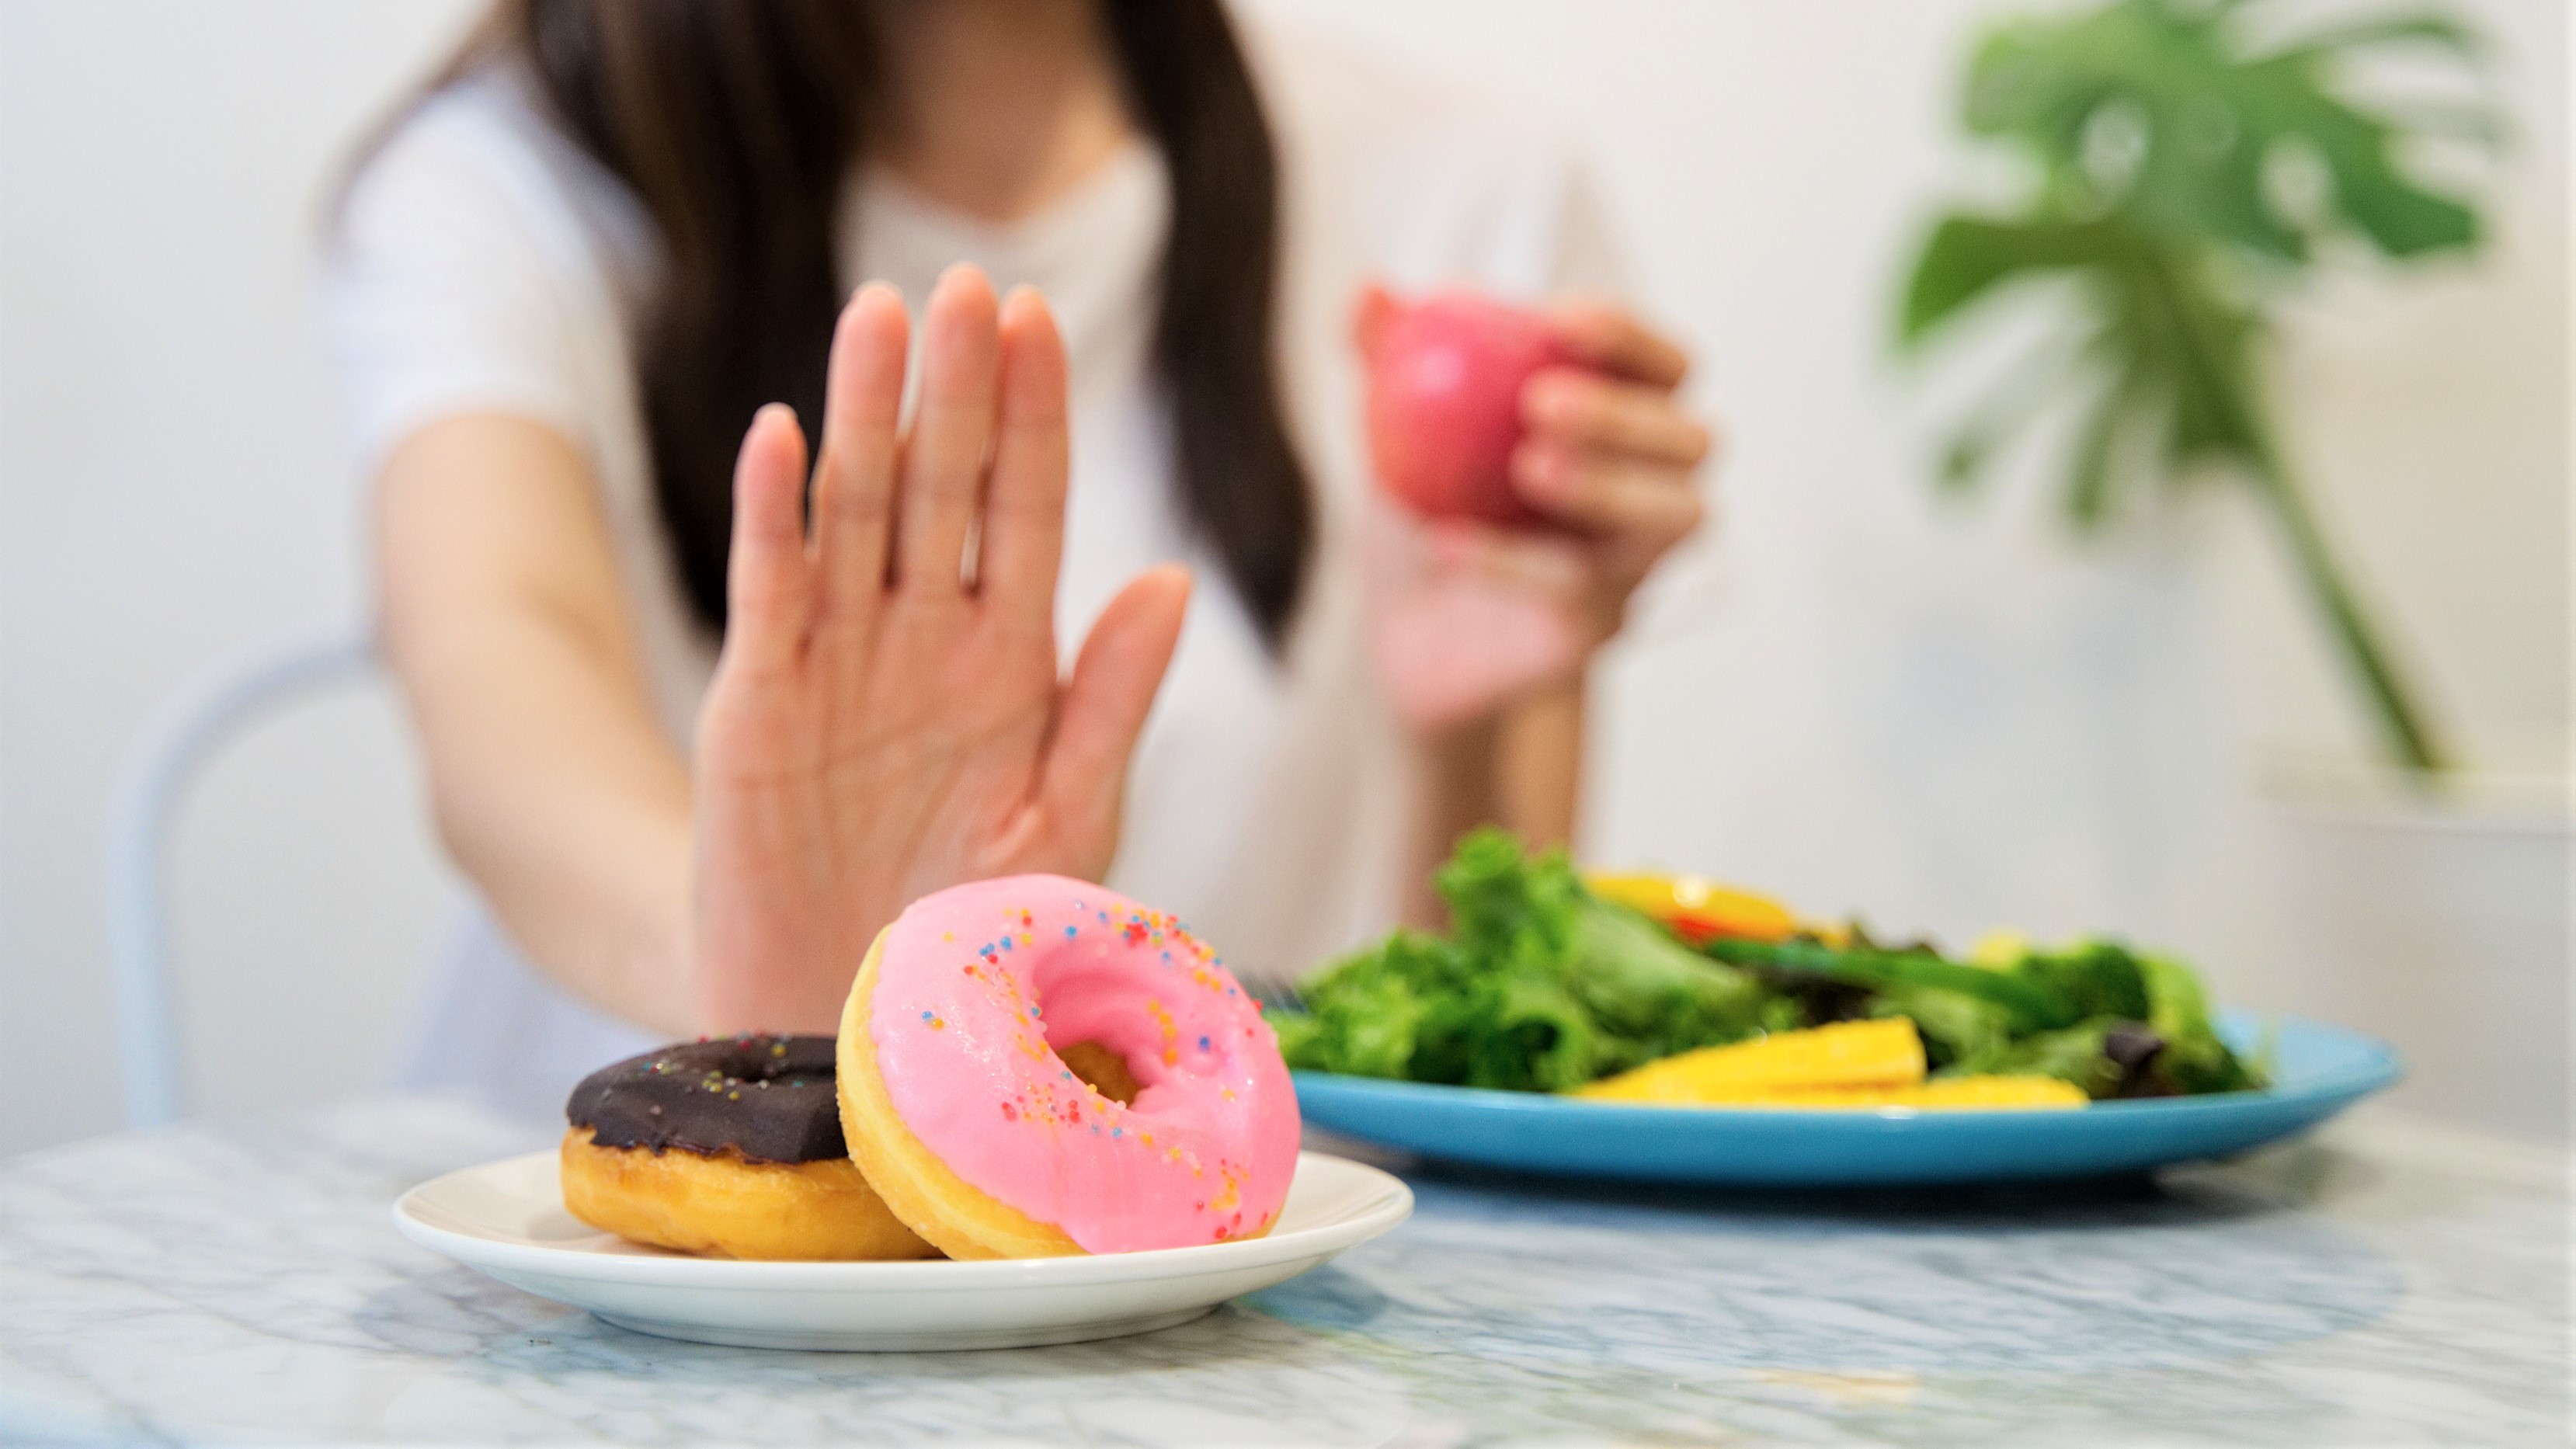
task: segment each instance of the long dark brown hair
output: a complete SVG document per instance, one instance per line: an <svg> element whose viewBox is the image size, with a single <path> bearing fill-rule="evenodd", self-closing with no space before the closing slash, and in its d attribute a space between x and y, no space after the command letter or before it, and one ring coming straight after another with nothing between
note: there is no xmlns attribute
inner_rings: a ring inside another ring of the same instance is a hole
<svg viewBox="0 0 2576 1449"><path fill-rule="evenodd" d="M523 63L563 131L632 191L657 228L664 257L658 292L639 318L636 350L659 509L690 604L708 626L723 628L734 450L757 407L785 400L813 431L821 419L829 336L852 279L837 275L834 235L843 195L887 97L883 53L867 0L500 0L431 89L505 58ZM1282 417L1271 350L1279 250L1277 157L1251 76L1220 0L1099 0L1132 121L1158 145L1170 178L1171 220L1161 264L1153 357L1170 404L1180 500L1271 645L1278 648L1296 603L1313 537L1312 504Z"/></svg>

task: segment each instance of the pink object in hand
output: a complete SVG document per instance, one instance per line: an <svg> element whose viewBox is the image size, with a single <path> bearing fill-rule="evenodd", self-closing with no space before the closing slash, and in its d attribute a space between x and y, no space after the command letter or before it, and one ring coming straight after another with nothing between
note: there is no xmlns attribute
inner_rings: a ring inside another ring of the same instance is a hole
<svg viewBox="0 0 2576 1449"><path fill-rule="evenodd" d="M1544 367L1573 364L1540 315L1455 290L1408 302L1374 292L1363 301L1358 331L1369 364L1368 427L1379 484L1420 515L1465 517L1524 527L1544 520L1520 498L1510 478L1510 459L1523 434L1519 397L1530 376Z"/></svg>

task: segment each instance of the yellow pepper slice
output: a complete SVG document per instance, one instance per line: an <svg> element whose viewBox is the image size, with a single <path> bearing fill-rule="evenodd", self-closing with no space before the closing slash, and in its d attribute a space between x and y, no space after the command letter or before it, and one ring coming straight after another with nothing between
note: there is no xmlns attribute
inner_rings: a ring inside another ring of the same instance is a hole
<svg viewBox="0 0 2576 1449"><path fill-rule="evenodd" d="M1837 1023L1777 1033L1740 1043L1696 1049L1649 1063L1573 1090L1572 1096L1693 1106L1724 1103L1789 1093L1865 1089L1891 1090L1921 1085L1926 1073L1926 1055L1913 1021L1902 1017Z"/></svg>
<svg viewBox="0 0 2576 1449"><path fill-rule="evenodd" d="M1798 929L1797 919L1785 906L1765 896L1712 883L1698 877L1645 873L1586 873L1585 884L1600 898L1635 909L1666 926L1694 944L1721 936L1773 941L1786 939Z"/></svg>

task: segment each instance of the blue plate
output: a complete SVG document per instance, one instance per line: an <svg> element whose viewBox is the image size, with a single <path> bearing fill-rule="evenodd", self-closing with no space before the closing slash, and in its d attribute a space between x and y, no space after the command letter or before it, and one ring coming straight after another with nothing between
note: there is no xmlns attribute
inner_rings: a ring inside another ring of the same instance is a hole
<svg viewBox="0 0 2576 1449"><path fill-rule="evenodd" d="M2267 1091L2093 1104L2079 1110L1912 1111L1781 1111L1654 1107L1306 1072L1293 1073L1304 1119L1319 1128L1432 1157L1539 1173L1733 1185L1812 1186L1958 1183L2114 1173L2239 1152L2306 1129L2400 1078L2401 1062L2387 1043L2343 1029L2294 1018L2273 1023L2275 1082ZM2268 1026L2243 1013L2227 1013L2220 1030L2240 1051L2257 1047Z"/></svg>

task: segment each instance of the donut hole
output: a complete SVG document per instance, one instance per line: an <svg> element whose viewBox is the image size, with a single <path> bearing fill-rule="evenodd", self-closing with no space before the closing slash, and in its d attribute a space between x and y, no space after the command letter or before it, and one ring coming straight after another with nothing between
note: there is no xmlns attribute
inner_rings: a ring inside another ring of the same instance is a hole
<svg viewBox="0 0 2576 1449"><path fill-rule="evenodd" d="M1154 996L1138 978L1132 953L1074 949L1041 955L1028 978L1046 1044L1066 1070L1120 1104L1151 1111L1158 1088L1172 1075L1177 1061L1166 1038L1167 1016L1157 1014Z"/></svg>
<svg viewBox="0 0 2576 1449"><path fill-rule="evenodd" d="M1099 1090L1103 1095L1124 1105L1132 1105L1143 1085L1134 1074L1126 1055L1097 1040L1086 1040L1058 1048L1057 1054L1067 1068L1078 1078Z"/></svg>

